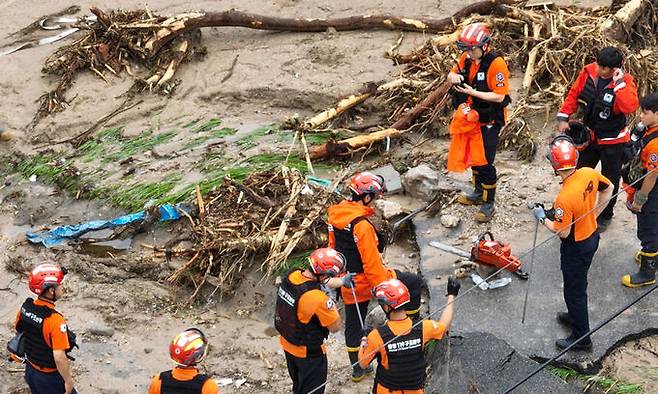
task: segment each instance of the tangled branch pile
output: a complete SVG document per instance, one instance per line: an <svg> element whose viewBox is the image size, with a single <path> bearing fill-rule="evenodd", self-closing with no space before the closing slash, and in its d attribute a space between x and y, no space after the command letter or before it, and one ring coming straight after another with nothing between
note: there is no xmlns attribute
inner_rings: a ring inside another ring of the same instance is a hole
<svg viewBox="0 0 658 394"><path fill-rule="evenodd" d="M193 300L205 284L211 284L214 288L210 297L218 292L222 295L234 290L244 269L251 268L256 257L265 257L260 269L267 275L272 275L294 250L306 250L318 247L326 242L326 223L321 216L329 205L335 203L340 196L328 189L307 185L301 173L284 168L277 172L254 172L241 184L227 178L221 188L206 196L207 204L199 199L200 219L192 219L192 239L195 247L183 253L194 256L169 277L169 281L187 280L195 285L196 290L190 299ZM340 178L333 184L339 184Z"/></svg>
<svg viewBox="0 0 658 394"><path fill-rule="evenodd" d="M42 118L49 114L63 110L67 103L65 94L71 86L76 75L80 72L90 70L108 83L107 74L118 75L125 71L129 75L133 75L133 65L138 64L147 71L144 75L136 76L136 81L126 94L130 96L139 91L150 89L167 94L171 93L178 83L173 77L176 70L182 61L189 59L194 55L205 55L205 48L200 47L200 30L190 30L169 41L156 52L151 51L147 45L154 35L154 29L126 28L136 23L162 23L168 18L152 15L148 10L124 11L119 10L107 13L97 8L90 9L96 17L96 21L81 19L77 26L83 31L83 36L75 41L60 48L47 58L42 69L43 73L58 76L58 83L53 90L42 95L39 99L39 109L28 127L34 128Z"/></svg>
<svg viewBox="0 0 658 394"><path fill-rule="evenodd" d="M529 160L535 153L537 131L532 129L528 120L531 115L542 112L546 115L545 125L553 114L582 67L595 59L597 51L604 46L613 45L619 47L625 55L627 69L636 79L641 94L658 89L658 53L656 49L657 39L654 32L658 24L655 2L638 3L646 8L636 20L625 27L625 42L619 42L611 38L610 21L620 18L610 8L582 9L574 7L557 7L552 5L526 6L526 1L495 6L488 15L471 15L458 21L456 28L446 29L439 35L427 41L425 45L407 54L396 53L399 42L387 54L396 64L402 66L399 78L379 87L380 95L392 110L388 113L389 121L393 121L418 105L442 82L459 55L454 45L460 31L465 25L475 22L485 22L493 32L494 50L499 50L505 57L513 73L522 73L524 77L520 94L516 96L508 115L508 123L501 133L501 147L515 147L520 159ZM437 105L420 117L414 128L419 129L430 127L434 120L448 114L445 109Z"/></svg>

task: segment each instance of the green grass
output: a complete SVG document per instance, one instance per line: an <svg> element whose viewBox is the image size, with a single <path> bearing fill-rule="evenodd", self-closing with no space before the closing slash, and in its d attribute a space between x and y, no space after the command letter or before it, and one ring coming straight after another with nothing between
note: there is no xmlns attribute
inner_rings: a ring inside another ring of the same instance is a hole
<svg viewBox="0 0 658 394"><path fill-rule="evenodd" d="M343 133L327 131L326 132L314 133L306 133L304 137L308 145L320 145L326 143L329 139L340 140L348 137Z"/></svg>
<svg viewBox="0 0 658 394"><path fill-rule="evenodd" d="M216 139L225 137L231 135L236 134L237 130L233 128L222 128L217 130L214 130L209 134L197 137L187 142L184 147L186 149L192 148L203 144L207 141L211 139Z"/></svg>
<svg viewBox="0 0 658 394"><path fill-rule="evenodd" d="M174 189L182 177L178 174L173 175L168 175L167 179L157 182L136 183L120 186L115 185L102 188L96 191L98 196L105 198L114 205L125 209L131 212L142 210L149 201L156 203Z"/></svg>
<svg viewBox="0 0 658 394"><path fill-rule="evenodd" d="M308 267L308 258L312 252L312 250L309 250L293 257L289 257L286 261L277 268L275 274L280 275L285 273L293 269L304 269Z"/></svg>
<svg viewBox="0 0 658 394"><path fill-rule="evenodd" d="M136 154L149 150L158 145L169 141L176 135L176 131L171 130L163 133L154 134L152 130L146 130L136 136L127 138L122 140L118 149L111 152L103 156L103 163L118 162Z"/></svg>
<svg viewBox="0 0 658 394"><path fill-rule="evenodd" d="M193 132L199 133L209 131L214 129L222 124L222 120L220 119L212 118L205 123L194 129L193 128Z"/></svg>
<svg viewBox="0 0 658 394"><path fill-rule="evenodd" d="M237 145L244 149L247 149L256 146L258 140L267 135L278 133L280 130L278 125L272 124L259 127L249 133L238 140L236 142Z"/></svg>
<svg viewBox="0 0 658 394"><path fill-rule="evenodd" d="M633 384L602 376L596 375L589 375L583 374L571 368L565 367L548 366L547 369L555 375L566 381L574 379L577 379L586 384L592 383L603 390L608 390L609 394L644 394L641 386L637 384Z"/></svg>

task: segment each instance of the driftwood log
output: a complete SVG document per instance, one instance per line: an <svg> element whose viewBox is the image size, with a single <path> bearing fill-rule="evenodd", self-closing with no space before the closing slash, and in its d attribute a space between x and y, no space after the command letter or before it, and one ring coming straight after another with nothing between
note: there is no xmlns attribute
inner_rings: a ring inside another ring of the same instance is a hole
<svg viewBox="0 0 658 394"><path fill-rule="evenodd" d="M332 19L314 18L302 19L273 17L249 13L233 9L221 12L195 12L176 15L161 22L139 22L122 26L126 29L158 29L155 35L145 44L145 48L150 51L152 55L156 54L162 46L180 34L189 30L207 27L217 27L230 26L266 30L298 32L323 32L330 28L340 31L372 29L382 29L437 33L454 26L454 20L473 14L490 14L500 5L513 3L513 0L485 0L465 7L450 17L439 19L413 18L388 15L376 15L354 16Z"/></svg>
<svg viewBox="0 0 658 394"><path fill-rule="evenodd" d="M330 140L326 143L312 148L309 153L311 159L324 159L347 154L351 150L369 146L375 142L383 140L387 138L394 138L403 134L412 126L416 119L429 110L435 108L436 105L441 102L448 93L452 85L450 82L446 81L440 85L421 102L402 116L389 128L364 135L353 137L336 142Z"/></svg>
<svg viewBox="0 0 658 394"><path fill-rule="evenodd" d="M612 16L608 18L602 26L602 30L607 37L615 41L624 42L626 39L626 32L629 31L635 22L642 14L650 3L650 0L632 0L627 3Z"/></svg>

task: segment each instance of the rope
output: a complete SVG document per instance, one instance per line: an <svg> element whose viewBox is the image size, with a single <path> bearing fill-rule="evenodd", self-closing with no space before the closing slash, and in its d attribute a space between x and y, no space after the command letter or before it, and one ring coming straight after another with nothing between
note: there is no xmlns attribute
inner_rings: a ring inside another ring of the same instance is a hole
<svg viewBox="0 0 658 394"><path fill-rule="evenodd" d="M419 320L412 325L412 329L416 327L425 320L428 320L438 313L442 311L448 306L454 303L459 299L472 291L478 286L474 285L454 298L453 301L447 303L424 318ZM624 192L624 188L620 187L618 193L614 194L610 197L594 206L593 208L574 220L572 224L576 224L598 208L606 204L611 200ZM538 248L559 235L556 233L552 233L549 237L534 247L527 251L519 257L520 260L532 253ZM402 335L397 335L376 349L366 355L366 358L373 356L386 346L400 337ZM483 280L487 281L504 270L514 262L510 262ZM629 187L633 186L653 172L649 171L630 184ZM308 393L308 394L312 394L326 386L328 382L326 380L325 382ZM345 372L359 364L358 361L345 368Z"/></svg>

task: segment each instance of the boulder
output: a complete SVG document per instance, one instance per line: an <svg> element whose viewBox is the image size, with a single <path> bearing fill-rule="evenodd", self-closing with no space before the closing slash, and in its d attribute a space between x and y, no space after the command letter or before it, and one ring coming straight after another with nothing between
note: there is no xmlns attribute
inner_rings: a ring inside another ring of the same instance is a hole
<svg viewBox="0 0 658 394"><path fill-rule="evenodd" d="M444 175L433 169L424 163L419 166L412 168L402 176L402 184L406 193L413 197L428 201L432 199L439 190L450 190L456 188L449 182L448 182Z"/></svg>
<svg viewBox="0 0 658 394"><path fill-rule="evenodd" d="M458 226L460 222L460 218L456 216L448 214L447 214L440 216L440 221L443 226L447 228L454 228Z"/></svg>
<svg viewBox="0 0 658 394"><path fill-rule="evenodd" d="M381 213L383 218L387 220L399 215L403 214L407 212L399 203L392 201L383 199L379 199L375 201L376 208Z"/></svg>

